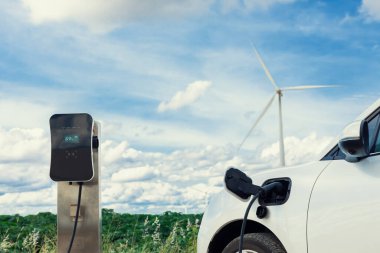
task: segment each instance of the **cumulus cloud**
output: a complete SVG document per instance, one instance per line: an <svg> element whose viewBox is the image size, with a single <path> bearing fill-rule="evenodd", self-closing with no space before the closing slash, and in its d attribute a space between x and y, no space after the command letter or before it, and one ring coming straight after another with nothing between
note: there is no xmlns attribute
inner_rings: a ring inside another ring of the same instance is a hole
<svg viewBox="0 0 380 253"><path fill-rule="evenodd" d="M47 188L37 191L27 191L19 193L7 193L1 196L0 197L0 203L1 203L3 207L4 205L9 206L11 205L16 206L23 206L27 205L31 206L48 205L52 205L54 202L56 192L56 188L53 186L48 188Z"/></svg>
<svg viewBox="0 0 380 253"><path fill-rule="evenodd" d="M162 212L166 210L200 212L204 206L209 195L221 189L222 185L217 183L217 176L223 175L226 164L239 160L235 160L234 150L229 147L205 146L195 148L181 149L168 153L143 151L130 147L127 141L120 141L102 140L101 144L102 156L102 199L104 206L126 212ZM16 129L0 129L1 144L0 157L0 174L4 176L0 180L0 206L9 206L8 210L1 210L1 213L18 213L25 214L36 211L55 211L56 197L56 192L51 190L52 186L56 190L56 184L49 179L49 162L50 148L48 135L43 129ZM43 197L43 201L38 201L38 196ZM213 179L209 185L209 178Z"/></svg>
<svg viewBox="0 0 380 253"><path fill-rule="evenodd" d="M108 31L121 26L127 23L149 19L164 18L178 18L198 15L206 12L213 0L187 0L183 1L173 0L162 1L148 0L144 1L122 0L115 0L111 1L103 0L83 0L79 1L71 0L23 0L22 3L30 12L31 21L35 24L39 24L47 22L75 22L89 27L92 31L103 32Z"/></svg>
<svg viewBox="0 0 380 253"><path fill-rule="evenodd" d="M28 162L30 163L0 163L0 175L2 175L0 182L0 195L5 193L16 192L20 192L34 190L38 190L44 188L48 186L52 183L49 174L49 167L48 163Z"/></svg>
<svg viewBox="0 0 380 253"><path fill-rule="evenodd" d="M121 149L119 143L114 141L106 141L108 146L103 155L107 157L107 153L117 149L118 158L109 163L103 172L104 178L102 198L104 207L113 208L121 212L154 213L161 212L168 210L183 212L202 212L209 197L223 188L223 176L225 171L229 166L233 166L244 169L244 171L252 173L257 169L261 169L263 165L257 163L257 156L241 154L236 154L236 147L230 146L201 146L192 148L180 149L168 153L156 152L144 152L125 145Z"/></svg>
<svg viewBox="0 0 380 253"><path fill-rule="evenodd" d="M316 133L312 133L304 138L300 138L293 136L289 136L284 139L285 151L286 165L293 165L307 162L315 160L321 158L317 156L335 139L332 137L318 137ZM261 153L261 159L269 162L278 163L279 157L279 146L278 142L276 142L263 149Z"/></svg>
<svg viewBox="0 0 380 253"><path fill-rule="evenodd" d="M111 179L112 181L121 182L125 182L142 181L152 179L156 177L160 174L158 170L149 166L141 166L143 167L139 167L124 169L122 169L112 175Z"/></svg>
<svg viewBox="0 0 380 253"><path fill-rule="evenodd" d="M126 141L122 141L119 143L115 144L114 142L107 140L105 140L102 144L103 163L104 161L105 165L107 165L111 164L121 158L122 158L123 153L124 153L128 146L128 144Z"/></svg>
<svg viewBox="0 0 380 253"><path fill-rule="evenodd" d="M0 196L0 206L4 208L1 209L1 214L27 214L40 212L47 211L56 212L56 197L57 193L55 185L50 187L45 188L38 190L32 190L20 192L16 192L6 193Z"/></svg>
<svg viewBox="0 0 380 253"><path fill-rule="evenodd" d="M167 102L164 101L159 104L158 108L158 112L162 112L170 110L176 110L183 107L193 103L199 99L211 85L211 82L207 81L196 81L194 82L189 84L185 90L177 92L171 99Z"/></svg>
<svg viewBox="0 0 380 253"><path fill-rule="evenodd" d="M223 188L223 177L226 169L231 166L239 168L251 175L257 171L276 166L278 162L278 150L277 142L249 152L236 153L236 146L228 145L221 146L207 145L177 149L171 152L154 152L139 150L130 146L127 141L102 140L101 144L102 156L102 205L106 208L113 208L119 212L142 213L159 213L168 210L182 212L202 212L206 205L208 198ZM47 133L40 129L13 129L7 130L1 129L0 139L7 139L0 153L0 174L7 176L0 179L0 206L8 206L7 210L2 209L0 213L19 213L24 214L41 211L55 211L56 199L56 184L49 179L49 150L45 148L48 140ZM289 137L285 139L287 160L288 164L294 164L315 159L315 155L331 139L327 137L318 137L315 133L303 138ZM28 142L32 144L27 149L23 149L23 145ZM35 156L46 157L40 160L30 158ZM11 155L6 155L6 150L14 150Z"/></svg>
<svg viewBox="0 0 380 253"><path fill-rule="evenodd" d="M28 129L22 128L12 128L10 129L0 128L0 196L6 196L6 200L17 193L39 191L39 190L50 186L51 182L49 174L50 141L47 134L43 129L37 128L32 128ZM18 197L18 199L23 199L25 198Z"/></svg>
<svg viewBox="0 0 380 253"><path fill-rule="evenodd" d="M363 0L361 7L359 8L359 12L365 17L369 20L378 21L380 21L380 2L376 0Z"/></svg>
<svg viewBox="0 0 380 253"><path fill-rule="evenodd" d="M1 118L0 122L2 127L13 128L16 126L20 128L32 128L38 127L43 128L43 126L48 126L48 119L53 113L55 109L51 104L40 103L32 100L30 101L24 101L28 98L15 96L11 93L7 93L3 94L0 91L0 112ZM10 87L18 85L16 84L4 84L0 82L0 90L4 87ZM20 93L18 89L12 90L12 92L16 93Z"/></svg>
<svg viewBox="0 0 380 253"><path fill-rule="evenodd" d="M0 128L0 162L13 162L28 161L32 160L37 161L46 160L50 153L50 141L46 133L43 129L37 128L29 129L13 128L9 130L4 129Z"/></svg>

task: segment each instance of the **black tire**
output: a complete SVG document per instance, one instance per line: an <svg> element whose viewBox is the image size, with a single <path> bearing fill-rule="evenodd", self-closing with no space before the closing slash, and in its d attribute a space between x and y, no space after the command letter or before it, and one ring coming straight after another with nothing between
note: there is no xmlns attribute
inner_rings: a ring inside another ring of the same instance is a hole
<svg viewBox="0 0 380 253"><path fill-rule="evenodd" d="M286 253L286 252L280 242L272 235L268 233L253 233L249 234L245 234L244 239L243 250L248 250L248 252L267 253ZM221 253L237 253L239 250L239 246L240 236L230 242L224 249Z"/></svg>

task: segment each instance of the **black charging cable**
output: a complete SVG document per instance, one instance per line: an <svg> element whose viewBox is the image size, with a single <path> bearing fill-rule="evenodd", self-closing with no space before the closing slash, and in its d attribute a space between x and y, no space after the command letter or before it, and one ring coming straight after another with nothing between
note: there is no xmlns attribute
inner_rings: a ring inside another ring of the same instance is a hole
<svg viewBox="0 0 380 253"><path fill-rule="evenodd" d="M283 187L282 183L276 181L266 184L262 186L254 185L251 178L241 171L235 168L230 168L226 171L225 178L225 184L227 189L239 197L243 199L249 199L250 196L253 196L245 212L244 218L242 224L240 236L239 247L239 253L242 253L243 244L245 229L248 217L249 212L254 202L260 197L264 198L264 199L274 193L280 193L283 191Z"/></svg>
<svg viewBox="0 0 380 253"><path fill-rule="evenodd" d="M81 199L82 188L83 182L79 182L79 191L78 196L77 207L75 219L73 231L70 243L68 250L68 253L70 253L72 248L76 232L77 226L79 215Z"/></svg>
<svg viewBox="0 0 380 253"><path fill-rule="evenodd" d="M273 182L268 184L261 187L260 188L252 198L245 212L245 213L242 225L241 230L239 245L239 253L242 253L243 245L245 230L246 225L249 212L253 204L260 196L264 197L269 193L273 191L274 192L281 192L283 188L283 185L279 182Z"/></svg>
<svg viewBox="0 0 380 253"><path fill-rule="evenodd" d="M245 213L241 229L239 245L239 253L242 253L243 245L245 230L246 225L249 212L253 204L257 199L260 195L262 191L261 190L255 195L253 195L253 197L248 206L245 212Z"/></svg>

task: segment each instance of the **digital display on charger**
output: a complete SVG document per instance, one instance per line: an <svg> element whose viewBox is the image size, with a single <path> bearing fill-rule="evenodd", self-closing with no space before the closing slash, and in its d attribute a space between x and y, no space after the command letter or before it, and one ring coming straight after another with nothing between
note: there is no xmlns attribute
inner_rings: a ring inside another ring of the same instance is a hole
<svg viewBox="0 0 380 253"><path fill-rule="evenodd" d="M71 144L76 144L80 143L80 139L79 135L78 135L72 134L74 135L65 135L64 138L64 143Z"/></svg>

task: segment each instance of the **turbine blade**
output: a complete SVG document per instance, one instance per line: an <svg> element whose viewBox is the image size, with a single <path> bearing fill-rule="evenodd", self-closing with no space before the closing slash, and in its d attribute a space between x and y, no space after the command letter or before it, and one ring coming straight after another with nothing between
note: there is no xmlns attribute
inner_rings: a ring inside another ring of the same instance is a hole
<svg viewBox="0 0 380 253"><path fill-rule="evenodd" d="M341 86L335 85L303 85L301 86L292 86L281 88L281 90L301 90L310 89L327 88L336 88Z"/></svg>
<svg viewBox="0 0 380 253"><path fill-rule="evenodd" d="M276 83L264 62L261 56L254 45L252 44L253 49L256 55L256 56L258 59L266 74L266 75L271 82L273 86L276 91L280 89L279 88Z"/></svg>
<svg viewBox="0 0 380 253"><path fill-rule="evenodd" d="M241 143L238 148L238 152L240 150L242 146L248 138L254 129L261 119L265 114L273 102L275 97L277 94L276 92L270 99L266 106L265 105L264 109L256 120L247 134Z"/></svg>

